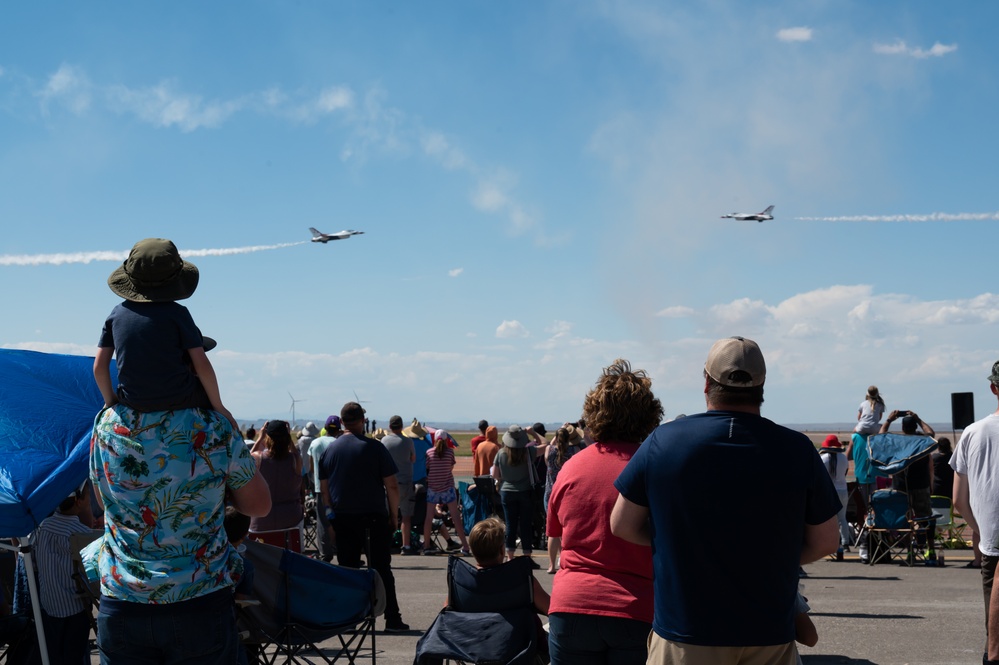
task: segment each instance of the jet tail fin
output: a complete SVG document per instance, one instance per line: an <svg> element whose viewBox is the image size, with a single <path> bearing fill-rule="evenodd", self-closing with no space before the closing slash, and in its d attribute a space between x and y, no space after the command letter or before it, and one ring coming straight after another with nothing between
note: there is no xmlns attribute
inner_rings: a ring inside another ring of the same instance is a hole
<svg viewBox="0 0 999 665"><path fill-rule="evenodd" d="M768 215L772 214L773 211L775 206L774 205L770 205L760 214Z"/></svg>
<svg viewBox="0 0 999 665"><path fill-rule="evenodd" d="M313 234L314 237L318 237L323 235L321 232L316 229L312 227L309 227L309 231Z"/></svg>

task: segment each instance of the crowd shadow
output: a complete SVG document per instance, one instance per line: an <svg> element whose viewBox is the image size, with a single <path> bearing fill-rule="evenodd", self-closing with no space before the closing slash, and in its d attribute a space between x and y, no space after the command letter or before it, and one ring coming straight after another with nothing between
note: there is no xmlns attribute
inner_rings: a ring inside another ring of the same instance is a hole
<svg viewBox="0 0 999 665"><path fill-rule="evenodd" d="M801 660L803 664L816 665L877 665L875 662L867 659L856 659L845 656L837 655L801 655Z"/></svg>
<svg viewBox="0 0 999 665"><path fill-rule="evenodd" d="M925 619L920 615L898 614L885 614L881 613L877 614L867 613L848 613L826 612L809 612L809 616L817 616L837 618L860 619L907 619L911 620L916 619Z"/></svg>

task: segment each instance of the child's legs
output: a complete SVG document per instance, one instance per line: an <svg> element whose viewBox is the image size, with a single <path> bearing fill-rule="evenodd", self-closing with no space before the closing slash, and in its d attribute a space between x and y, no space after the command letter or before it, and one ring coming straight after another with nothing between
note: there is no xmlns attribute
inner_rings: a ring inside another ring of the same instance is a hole
<svg viewBox="0 0 999 665"><path fill-rule="evenodd" d="M448 503L448 509L455 527L455 530L463 547L467 549L468 545L463 524L456 500L455 500Z"/></svg>
<svg viewBox="0 0 999 665"><path fill-rule="evenodd" d="M431 537L432 523L435 511L433 506L428 503L427 508L425 512L425 516L423 528L423 545L424 549L429 548L432 542Z"/></svg>

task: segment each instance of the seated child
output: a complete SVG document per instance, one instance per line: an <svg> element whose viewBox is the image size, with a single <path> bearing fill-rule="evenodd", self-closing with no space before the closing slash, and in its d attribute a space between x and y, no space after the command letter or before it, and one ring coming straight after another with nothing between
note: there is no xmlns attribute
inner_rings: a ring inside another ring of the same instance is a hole
<svg viewBox="0 0 999 665"><path fill-rule="evenodd" d="M227 419L238 430L237 424L222 402L215 372L205 353L203 337L186 307L175 302L192 296L198 284L199 274L195 265L182 260L174 243L166 239L149 238L136 243L125 262L108 277L108 284L113 292L125 299L112 310L103 327L94 364L94 375L107 407L120 402L133 410L145 413L196 408L213 409ZM113 354L116 358L119 383L117 391L113 390L109 367ZM191 372L187 364L188 356L195 372Z"/></svg>
<svg viewBox="0 0 999 665"><path fill-rule="evenodd" d="M232 505L225 508L224 529L229 540L231 546L241 553L245 550L244 540L248 534L251 518L239 512ZM243 600L250 599L252 595L254 572L254 566L247 557L243 557L243 574L234 590L234 596L236 600Z"/></svg>
<svg viewBox="0 0 999 665"><path fill-rule="evenodd" d="M468 539L471 551L478 569L488 569L503 564L505 559L505 526L502 520L495 517L491 517L477 523L472 529ZM538 613L547 616L550 602L550 596L532 575L534 606Z"/></svg>
<svg viewBox="0 0 999 665"><path fill-rule="evenodd" d="M505 523L496 517L489 517L474 525L468 537L469 546L477 568L481 570L495 567L503 564L505 560ZM539 614L547 616L550 603L550 596L531 573L534 609ZM538 649L544 662L548 662L548 637L540 618L535 615Z"/></svg>

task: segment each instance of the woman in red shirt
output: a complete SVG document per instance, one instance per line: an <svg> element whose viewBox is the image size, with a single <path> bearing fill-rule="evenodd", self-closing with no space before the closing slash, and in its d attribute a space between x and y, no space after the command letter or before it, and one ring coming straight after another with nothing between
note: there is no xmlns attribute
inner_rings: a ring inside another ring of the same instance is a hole
<svg viewBox="0 0 999 665"><path fill-rule="evenodd" d="M595 442L570 458L561 469L549 499L547 518L548 540L559 539L561 548L560 567L553 581L549 617L551 665L586 663L645 664L647 656L646 643L653 619L652 548L628 543L610 532L610 514L618 495L613 483L644 440L660 422L664 410L651 391L651 381L643 370L633 371L627 361L619 359L604 370L595 387L586 396L582 413Z"/></svg>

